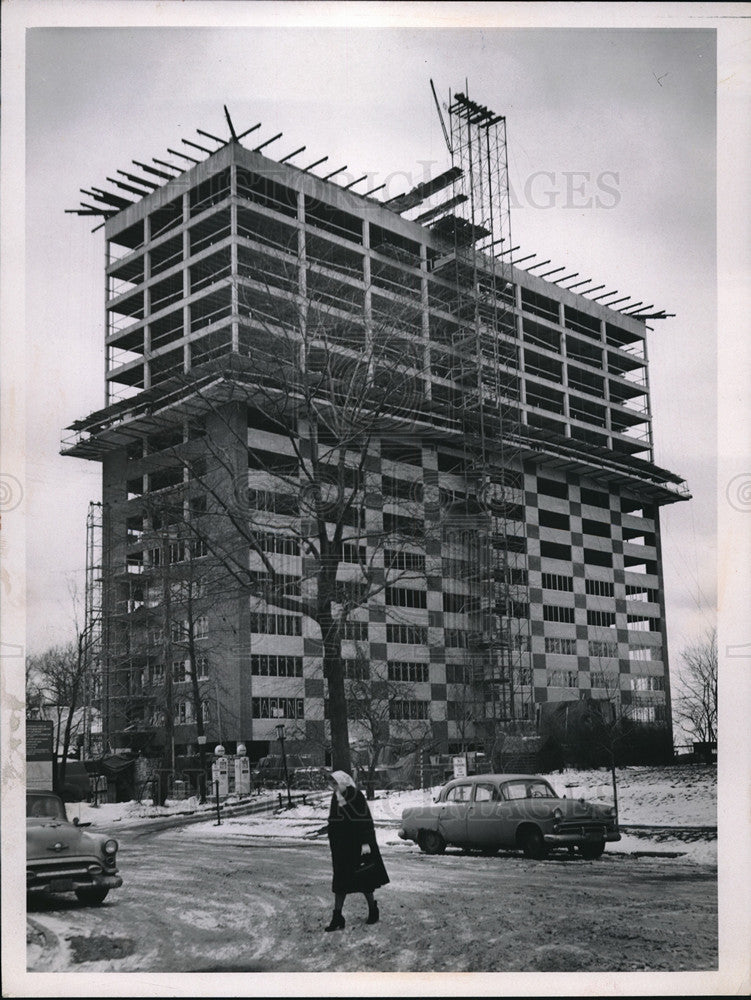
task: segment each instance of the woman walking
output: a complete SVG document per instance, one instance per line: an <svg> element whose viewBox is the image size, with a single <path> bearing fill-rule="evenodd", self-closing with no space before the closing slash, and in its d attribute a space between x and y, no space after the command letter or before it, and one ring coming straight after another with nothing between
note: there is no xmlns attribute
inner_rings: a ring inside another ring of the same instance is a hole
<svg viewBox="0 0 751 1000"><path fill-rule="evenodd" d="M331 921L324 931L328 932L343 929L345 925L342 909L346 895L350 893L364 893L368 904L367 924L375 924L379 919L379 910L373 894L375 889L388 883L389 879L377 845L373 821L364 795L358 790L352 777L344 771L334 771L329 774L329 779L334 787L328 821L326 829L331 849L333 873L332 890L335 896L334 910Z"/></svg>

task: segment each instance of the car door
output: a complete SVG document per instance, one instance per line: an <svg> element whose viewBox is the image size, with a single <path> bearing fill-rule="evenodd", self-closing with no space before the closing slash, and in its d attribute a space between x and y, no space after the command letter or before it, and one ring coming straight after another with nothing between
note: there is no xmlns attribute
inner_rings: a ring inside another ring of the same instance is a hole
<svg viewBox="0 0 751 1000"><path fill-rule="evenodd" d="M475 784L473 799L469 806L467 817L467 839L470 846L482 849L497 849L501 844L501 837L499 825L501 820L502 806L501 798L497 785L491 782L479 782Z"/></svg>
<svg viewBox="0 0 751 1000"><path fill-rule="evenodd" d="M470 805L472 789L472 784L468 782L455 785L448 789L445 798L439 803L438 830L446 841L448 843L459 845L466 843L467 833L467 816Z"/></svg>
<svg viewBox="0 0 751 1000"><path fill-rule="evenodd" d="M500 786L496 813L497 819L496 831L498 839L498 846L508 849L516 848L516 829L523 817L523 810L527 795L527 780L512 780L504 783Z"/></svg>

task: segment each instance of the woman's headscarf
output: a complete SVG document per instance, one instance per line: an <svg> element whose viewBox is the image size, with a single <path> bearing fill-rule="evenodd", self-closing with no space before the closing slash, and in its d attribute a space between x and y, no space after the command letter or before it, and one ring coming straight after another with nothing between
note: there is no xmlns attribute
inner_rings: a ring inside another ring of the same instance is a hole
<svg viewBox="0 0 751 1000"><path fill-rule="evenodd" d="M356 785L352 777L346 772L338 770L330 773L331 779L336 782L337 788L335 792L338 801L340 805L344 805L346 801L344 797L344 790L349 787L356 788Z"/></svg>

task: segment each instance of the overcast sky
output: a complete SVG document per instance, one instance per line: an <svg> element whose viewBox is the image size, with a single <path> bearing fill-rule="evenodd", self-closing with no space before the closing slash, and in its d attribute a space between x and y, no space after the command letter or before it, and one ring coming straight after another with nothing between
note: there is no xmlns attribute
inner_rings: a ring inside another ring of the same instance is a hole
<svg viewBox="0 0 751 1000"><path fill-rule="evenodd" d="M26 35L26 366L26 408L27 615L29 648L36 651L71 635L71 589L83 594L86 505L100 496L99 465L58 455L61 429L103 404L103 232L91 233L94 221L63 213L79 204L81 187L101 186L136 159L167 158L167 147L187 149L181 138L203 141L195 129L227 135L222 106L227 103L238 131L261 121L253 143L284 133L267 151L278 158L306 143L300 162L329 157L318 173L348 165L342 183L368 172L370 186L386 182L389 196L447 168L449 160L429 85L432 77L442 101L467 83L471 97L507 116L514 244L613 289L677 315L655 324L649 345L656 462L686 478L695 500L664 508L663 523L669 638L673 657L711 623L716 600L715 235L716 64L713 29L338 28L246 27L236 26L213 29L174 27L32 28Z"/></svg>

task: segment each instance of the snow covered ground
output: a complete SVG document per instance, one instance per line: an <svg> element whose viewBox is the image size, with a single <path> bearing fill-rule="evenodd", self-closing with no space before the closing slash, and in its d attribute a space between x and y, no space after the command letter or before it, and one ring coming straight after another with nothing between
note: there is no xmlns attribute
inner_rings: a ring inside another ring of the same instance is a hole
<svg viewBox="0 0 751 1000"><path fill-rule="evenodd" d="M206 811L206 821L184 827L185 835L230 839L252 837L294 839L312 838L327 819L329 794L307 793L307 803L296 802L293 808L235 816L227 814L241 801L232 797L223 804L221 825L216 825L216 818L211 806L199 807L197 800L168 801L165 807L158 808L147 802L106 804L96 807L86 803L68 804L68 814L92 823L95 828L116 833L118 825L147 824L159 819ZM617 770L617 785L620 823L625 826L644 824L651 826L680 827L715 826L717 822L716 767L700 765L677 765L670 767L630 767ZM609 852L657 851L663 853L676 852L697 863L716 865L717 841L712 837L678 831L652 831L647 835L623 831L621 842L607 846ZM403 807L432 801L437 788L432 789L392 792L380 791L370 805L377 829L377 838L383 850L417 851L415 844L402 842L396 835ZM613 792L610 773L604 770L566 771L546 776L559 794L613 802ZM261 802L263 797L253 797L253 801Z"/></svg>

